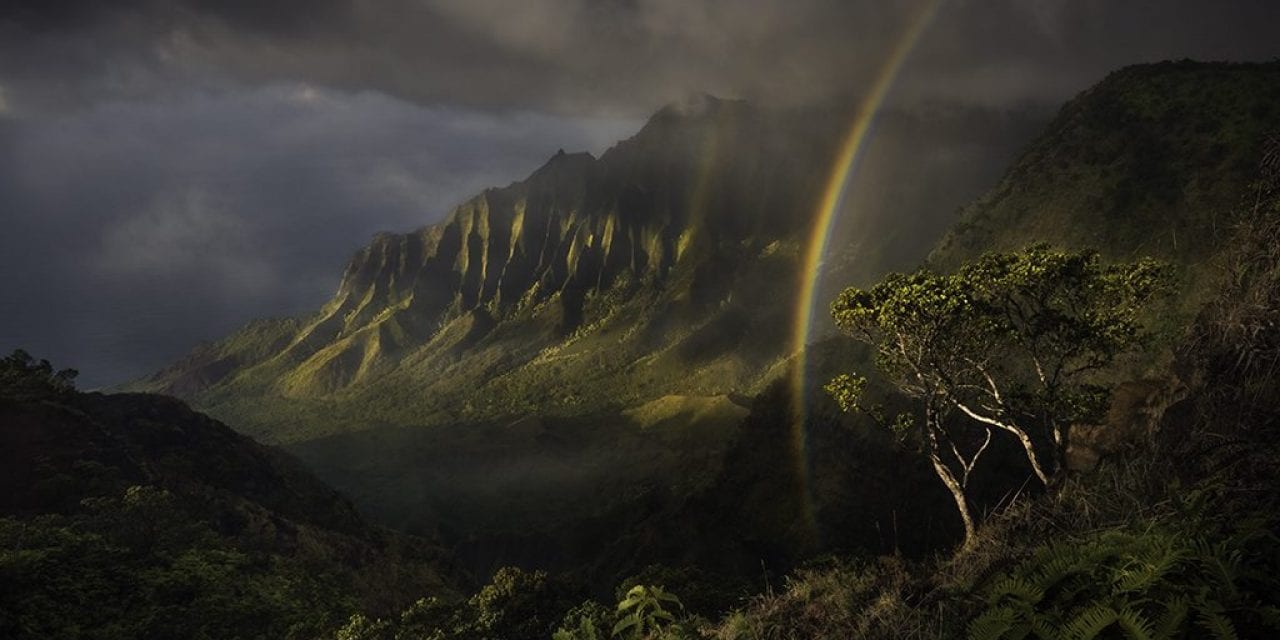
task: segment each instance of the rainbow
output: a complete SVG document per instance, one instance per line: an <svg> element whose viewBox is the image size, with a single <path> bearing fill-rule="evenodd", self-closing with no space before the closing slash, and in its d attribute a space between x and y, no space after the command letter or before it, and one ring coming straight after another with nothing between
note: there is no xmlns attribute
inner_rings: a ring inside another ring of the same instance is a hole
<svg viewBox="0 0 1280 640"><path fill-rule="evenodd" d="M823 259L827 250L834 222L876 116L902 67L936 13L942 0L929 0L918 15L910 22L877 75L872 86L859 105L856 115L840 147L813 222L800 272L800 294L797 299L793 326L792 351L795 355L792 376L792 397L793 419L791 438L805 510L805 519L810 531L816 531L812 497L809 487L809 473L807 435L804 427L807 415L806 396L806 348L812 332L815 306Z"/></svg>

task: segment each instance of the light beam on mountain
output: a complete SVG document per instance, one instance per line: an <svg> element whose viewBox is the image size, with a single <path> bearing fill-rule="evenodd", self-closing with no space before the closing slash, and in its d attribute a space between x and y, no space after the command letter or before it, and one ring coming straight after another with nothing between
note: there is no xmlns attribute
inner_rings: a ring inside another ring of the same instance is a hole
<svg viewBox="0 0 1280 640"><path fill-rule="evenodd" d="M677 248L677 259L696 242L703 239L694 236L703 232L704 224L713 191L716 169L720 163L721 138L729 135L725 121L720 118L714 128L703 133L701 142L702 150L699 156L699 164L696 178L693 183L688 211L688 227L690 235L682 238Z"/></svg>
<svg viewBox="0 0 1280 640"><path fill-rule="evenodd" d="M792 447L801 488L806 520L811 532L816 530L812 497L809 487L809 467L805 423L807 415L806 397L807 377L806 347L812 332L816 294L819 288L823 261L826 254L834 221L839 210L878 111L889 93L900 70L936 13L942 0L929 0L909 23L878 73L874 82L860 104L853 121L838 151L811 229L800 273L801 281L793 328L793 352L797 355L792 375L793 395Z"/></svg>

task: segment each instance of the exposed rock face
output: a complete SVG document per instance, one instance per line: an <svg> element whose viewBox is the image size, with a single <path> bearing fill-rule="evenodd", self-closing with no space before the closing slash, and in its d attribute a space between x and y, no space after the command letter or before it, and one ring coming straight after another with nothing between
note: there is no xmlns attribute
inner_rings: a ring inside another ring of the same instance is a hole
<svg viewBox="0 0 1280 640"><path fill-rule="evenodd" d="M1105 421L1100 425L1084 424L1071 425L1070 440L1066 454L1068 467L1075 471L1092 471L1104 457L1140 450L1153 443L1166 413L1174 405L1187 397L1189 388L1178 378L1133 380L1117 385L1112 394Z"/></svg>
<svg viewBox="0 0 1280 640"><path fill-rule="evenodd" d="M258 416L220 409L222 398L262 394L299 400L371 393L368 388L391 384L413 410L381 412L386 423L435 422L460 410L451 400L504 376L515 388L492 388L495 407L461 408L486 416L513 412L511 391L523 396L561 393L556 378L571 377L586 385L607 377L600 387L623 386L619 375L634 381L637 362L679 362L686 370L703 370L704 387L679 391L705 393L748 392L789 346L786 335L802 245L829 161L836 129L796 115L763 114L742 103L709 98L659 111L638 134L597 157L560 151L524 181L483 192L457 207L443 222L405 234L380 234L349 261L336 295L310 320L253 326L152 377L144 388L188 397L270 439ZM569 391L552 402L579 403L592 392ZM662 395L657 388L637 394L641 401ZM657 373L659 387L677 381Z"/></svg>

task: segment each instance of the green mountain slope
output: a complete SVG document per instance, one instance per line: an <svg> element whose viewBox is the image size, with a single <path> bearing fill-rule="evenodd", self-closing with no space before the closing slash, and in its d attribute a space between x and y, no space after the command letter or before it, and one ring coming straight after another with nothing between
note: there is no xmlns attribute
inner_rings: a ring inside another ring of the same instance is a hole
<svg viewBox="0 0 1280 640"><path fill-rule="evenodd" d="M258 321L218 343L202 346L174 365L126 389L177 394L246 432L271 442L294 442L381 426L420 426L515 420L527 414L577 416L628 409L668 396L751 395L775 378L792 348L791 329L800 283L801 257L837 145L852 113L838 109L775 111L706 96L659 110L639 132L600 156L558 153L526 180L484 192L457 207L442 222L405 234L381 234L351 259L335 296L310 318ZM1035 110L999 114L980 109L936 108L885 112L849 198L850 220L838 233L854 233L865 241L835 251L824 267L833 281L870 280L887 269L909 264L941 234L947 221L930 203L963 201L972 195L1042 116ZM892 186L888 175L936 178L910 190ZM943 151L922 164L914 150L922 144L942 145Z"/></svg>
<svg viewBox="0 0 1280 640"><path fill-rule="evenodd" d="M444 222L406 234L381 234L350 261L337 294L314 316L302 322L261 322L198 352L140 385L143 389L183 395L249 432L276 441L294 441L381 424L439 424L520 415L526 412L576 414L646 402L669 394L710 395L758 389L786 349L801 246L830 155L833 129L792 114L763 114L740 103L708 98L657 113L639 133L601 156L559 153L526 180L486 192L459 206Z"/></svg>
<svg viewBox="0 0 1280 640"><path fill-rule="evenodd" d="M1041 241L1072 248L1093 248L1116 260L1146 254L1190 266L1202 264L1228 235L1250 181L1254 179L1264 134L1280 126L1280 63L1250 64L1185 62L1135 66L1119 70L1066 104L1051 125L1029 147L995 188L962 211L959 219L929 258L944 269L989 250L1009 250Z"/></svg>
<svg viewBox="0 0 1280 640"><path fill-rule="evenodd" d="M423 594L452 595L460 577L439 547L424 541L367 525L349 501L310 474L293 458L256 442L170 398L150 395L78 393L64 385L48 385L40 371L17 356L0 362L0 634L7 638L249 637L311 637L335 626L356 610L398 611Z"/></svg>

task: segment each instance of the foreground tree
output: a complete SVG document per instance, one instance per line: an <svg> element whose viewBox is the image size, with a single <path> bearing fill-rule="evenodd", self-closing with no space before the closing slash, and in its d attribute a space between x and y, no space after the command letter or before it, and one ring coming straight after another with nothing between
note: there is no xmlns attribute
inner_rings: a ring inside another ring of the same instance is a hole
<svg viewBox="0 0 1280 640"><path fill-rule="evenodd" d="M889 420L880 409L865 405L866 378L855 373L838 376L826 386L844 410L860 409L905 436L915 433L940 479L952 494L966 529L966 545L971 544L975 530L966 495L968 479L996 431L1017 439L1032 471L1044 486L1052 486L1064 474L1069 424L1095 418L1108 397L1097 377L1119 357L1146 344L1150 335L1141 322L1146 307L1170 289L1170 268L1150 259L1105 266L1096 252L1064 252L1037 245L1018 253L990 253L948 275L922 269L910 274L893 274L869 290L848 288L831 305L835 322L845 333L871 346L884 379L915 402L915 410Z"/></svg>

